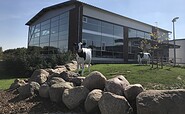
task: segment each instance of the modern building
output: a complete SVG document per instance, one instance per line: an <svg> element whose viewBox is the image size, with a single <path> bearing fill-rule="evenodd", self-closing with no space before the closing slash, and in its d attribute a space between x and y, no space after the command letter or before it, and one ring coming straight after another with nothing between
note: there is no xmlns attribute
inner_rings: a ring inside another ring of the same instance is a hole
<svg viewBox="0 0 185 114"><path fill-rule="evenodd" d="M153 40L151 33L157 33L160 37L166 43L168 43L168 39L167 41L169 31L161 28L157 28L154 26L114 13L79 1L74 0L70 0L59 4L44 8L25 24L29 26L28 39L28 46L50 47L54 47L62 52L63 51L72 50L70 51L74 51L73 44L77 42L86 42L86 47L91 47L93 51L92 50L93 58L93 62L97 62L120 63L124 63L138 60L137 59L137 53L142 50L137 47L141 45L140 44L141 40L145 39L149 41ZM163 48L164 56L169 56L169 51L168 46L167 48Z"/></svg>
<svg viewBox="0 0 185 114"><path fill-rule="evenodd" d="M175 44L181 46L178 48L176 48L176 63L179 64L185 64L185 39L176 39L175 42ZM169 58L170 60L174 60L174 48L170 48L172 49L169 49ZM175 40L171 40L170 42L173 46L174 41Z"/></svg>

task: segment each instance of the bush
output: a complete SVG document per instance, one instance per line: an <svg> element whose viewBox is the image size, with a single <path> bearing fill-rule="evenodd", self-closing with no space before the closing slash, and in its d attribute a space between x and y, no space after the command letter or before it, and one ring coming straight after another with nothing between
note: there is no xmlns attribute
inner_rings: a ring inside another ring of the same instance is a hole
<svg viewBox="0 0 185 114"><path fill-rule="evenodd" d="M55 54L44 54L40 52L47 51L42 48L38 47L29 47L28 49L26 48L20 48L8 50L4 51L3 55L3 59L5 63L5 68L8 73L15 75L23 76L23 78L26 74L26 76L30 76L34 70L42 68L52 68L56 66L57 65L62 65L67 63L74 59L74 54L71 53L73 52L66 52Z"/></svg>

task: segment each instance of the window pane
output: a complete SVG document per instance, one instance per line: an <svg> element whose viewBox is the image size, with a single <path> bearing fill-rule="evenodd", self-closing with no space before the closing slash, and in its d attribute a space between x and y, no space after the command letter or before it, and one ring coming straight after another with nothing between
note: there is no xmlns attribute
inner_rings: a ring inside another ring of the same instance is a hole
<svg viewBox="0 0 185 114"><path fill-rule="evenodd" d="M59 25L59 21L53 21L55 22L51 22L51 27L54 27Z"/></svg>
<svg viewBox="0 0 185 114"><path fill-rule="evenodd" d="M58 48L58 42L50 42L50 47L53 47Z"/></svg>
<svg viewBox="0 0 185 114"><path fill-rule="evenodd" d="M33 40L33 44L39 44L39 38L34 38Z"/></svg>
<svg viewBox="0 0 185 114"><path fill-rule="evenodd" d="M68 49L68 41L66 40L61 40L63 41L59 41L59 48L61 52L69 50Z"/></svg>
<svg viewBox="0 0 185 114"><path fill-rule="evenodd" d="M42 36L47 35L50 33L49 30L50 29L46 30L43 30L41 33Z"/></svg>
<svg viewBox="0 0 185 114"><path fill-rule="evenodd" d="M49 41L49 35L45 35L47 36L41 36L40 39L40 43L48 43Z"/></svg>
<svg viewBox="0 0 185 114"><path fill-rule="evenodd" d="M51 20L51 22L58 21L59 20L59 16L55 16L57 17L53 17Z"/></svg>
<svg viewBox="0 0 185 114"><path fill-rule="evenodd" d="M58 33L54 33L56 34L51 34L50 39L50 41L57 41L58 39Z"/></svg>
<svg viewBox="0 0 185 114"><path fill-rule="evenodd" d="M41 48L49 46L49 43L44 43L40 44L40 47L43 47Z"/></svg>
<svg viewBox="0 0 185 114"><path fill-rule="evenodd" d="M58 26L51 28L51 34L59 33L58 32Z"/></svg>
<svg viewBox="0 0 185 114"><path fill-rule="evenodd" d="M144 32L140 31L137 31L137 37L142 38L144 38Z"/></svg>
<svg viewBox="0 0 185 114"><path fill-rule="evenodd" d="M59 34L59 40L67 40L68 38L68 34L61 35L61 31Z"/></svg>
<svg viewBox="0 0 185 114"><path fill-rule="evenodd" d="M137 37L136 30L132 29L129 29L129 33L128 34L129 38L136 38Z"/></svg>
<svg viewBox="0 0 185 114"><path fill-rule="evenodd" d="M115 25L114 26L114 35L117 36L123 37L123 27Z"/></svg>
<svg viewBox="0 0 185 114"><path fill-rule="evenodd" d="M47 20L43 22L42 21L41 26L43 26L49 24L50 24L50 20Z"/></svg>

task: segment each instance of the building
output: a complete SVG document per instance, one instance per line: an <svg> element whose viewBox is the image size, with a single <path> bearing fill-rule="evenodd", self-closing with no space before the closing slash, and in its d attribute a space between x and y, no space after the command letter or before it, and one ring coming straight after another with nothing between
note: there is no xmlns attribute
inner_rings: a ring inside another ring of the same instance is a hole
<svg viewBox="0 0 185 114"><path fill-rule="evenodd" d="M73 50L73 43L78 42L86 42L86 47L91 47L93 50L93 62L116 63L124 63L138 60L136 54L141 50L137 47L140 45L140 41L144 39L151 41L152 40L151 33L157 32L160 36L163 36L159 38L163 39L168 38L169 31L159 28L156 29L156 27L133 19L101 9L91 5L74 0L72 0L63 3L44 8L38 13L30 20L25 24L29 26L28 39L28 46L53 47L61 51ZM169 53L168 48L164 48L164 56L168 56ZM169 40L165 40L166 43Z"/></svg>
<svg viewBox="0 0 185 114"><path fill-rule="evenodd" d="M185 64L185 39L176 39L175 42L175 44L181 46L178 48L176 48L176 63L179 64ZM172 49L169 49L169 58L170 60L174 60L174 48L170 48ZM174 40L171 40L170 43L173 44Z"/></svg>

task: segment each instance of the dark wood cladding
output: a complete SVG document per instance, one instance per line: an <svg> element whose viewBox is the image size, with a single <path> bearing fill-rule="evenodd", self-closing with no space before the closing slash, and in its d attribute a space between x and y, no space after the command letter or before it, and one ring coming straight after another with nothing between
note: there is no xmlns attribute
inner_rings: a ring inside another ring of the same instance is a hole
<svg viewBox="0 0 185 114"><path fill-rule="evenodd" d="M124 27L124 42L123 51L123 55L124 63L128 63L128 27Z"/></svg>
<svg viewBox="0 0 185 114"><path fill-rule="evenodd" d="M74 9L70 11L69 18L69 34L68 45L68 49L72 51L74 50L73 45L75 43L82 41L82 19L83 11L83 7L81 3L77 3L76 2L75 7Z"/></svg>

